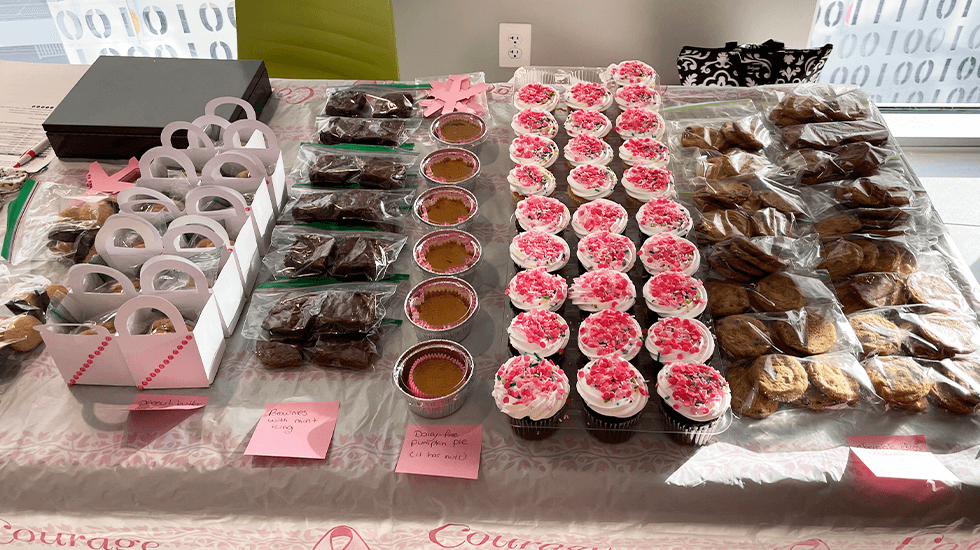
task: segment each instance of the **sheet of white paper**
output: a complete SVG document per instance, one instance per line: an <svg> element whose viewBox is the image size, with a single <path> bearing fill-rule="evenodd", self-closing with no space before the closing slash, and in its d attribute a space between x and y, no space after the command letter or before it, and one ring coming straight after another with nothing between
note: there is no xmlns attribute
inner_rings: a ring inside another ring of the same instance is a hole
<svg viewBox="0 0 980 550"><path fill-rule="evenodd" d="M954 484L959 484L960 480L941 463L931 452L907 451L888 449L870 449L855 447L850 448L856 455L877 477L890 478L928 480L948 482Z"/></svg>
<svg viewBox="0 0 980 550"><path fill-rule="evenodd" d="M0 61L0 108L0 166L9 167L18 162L23 153L37 144L46 137L41 124L67 94L87 69L88 65L70 65ZM37 157L19 169L34 173L46 166L55 155L49 146Z"/></svg>

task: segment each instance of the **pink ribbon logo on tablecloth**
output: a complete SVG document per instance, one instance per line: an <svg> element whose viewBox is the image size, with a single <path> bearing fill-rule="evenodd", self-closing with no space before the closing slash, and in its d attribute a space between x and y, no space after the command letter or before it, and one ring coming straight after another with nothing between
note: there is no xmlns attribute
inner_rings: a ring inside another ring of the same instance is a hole
<svg viewBox="0 0 980 550"><path fill-rule="evenodd" d="M350 527L341 525L330 529L317 543L312 550L371 550L356 531ZM345 539L348 541L342 546L335 546L335 539Z"/></svg>

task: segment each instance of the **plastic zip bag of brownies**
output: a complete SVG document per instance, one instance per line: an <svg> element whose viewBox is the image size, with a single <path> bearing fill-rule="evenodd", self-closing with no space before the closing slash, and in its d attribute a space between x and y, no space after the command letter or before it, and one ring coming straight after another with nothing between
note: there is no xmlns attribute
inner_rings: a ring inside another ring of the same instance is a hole
<svg viewBox="0 0 980 550"><path fill-rule="evenodd" d="M881 403L866 372L852 354L844 352L801 357L795 357L778 353L764 355L749 361L742 361L730 366L725 375L731 386L733 411L740 416L758 419L766 418L778 411L800 411L805 410L817 412L848 409L861 406L862 402Z"/></svg>
<svg viewBox="0 0 980 550"><path fill-rule="evenodd" d="M856 86L851 86L820 84L799 84L792 87L775 87L767 91L763 107L769 120L778 127L817 122L851 121L867 119L870 111L869 106L870 100L866 93Z"/></svg>
<svg viewBox="0 0 980 550"><path fill-rule="evenodd" d="M323 117L332 116L366 118L409 118L422 116L419 101L427 94L427 87L421 85L401 84L356 84L351 86L331 87L327 88L325 102L317 115Z"/></svg>
<svg viewBox="0 0 980 550"><path fill-rule="evenodd" d="M709 152L724 153L732 149L768 154L774 143L772 135L761 114L757 113L741 116L716 116L694 119L673 119L668 122L669 136L667 140L673 154L681 156ZM775 150L770 153L775 154L782 151ZM673 110L670 115L680 114Z"/></svg>
<svg viewBox="0 0 980 550"><path fill-rule="evenodd" d="M292 279L308 277L332 277L345 280L363 280L376 281L388 277L407 241L406 236L363 228L348 230L335 226L321 225L317 227L304 225L275 226L269 252L263 259L262 279Z"/></svg>
<svg viewBox="0 0 980 550"><path fill-rule="evenodd" d="M416 118L402 119L386 119L342 117L330 116L316 119L313 140L325 145L344 144L343 143L394 147L400 146L409 141L411 134L421 126L421 119Z"/></svg>
<svg viewBox="0 0 980 550"><path fill-rule="evenodd" d="M295 187L290 190L290 195L279 223L308 223L331 222L342 224L367 226L389 231L400 231L409 219L416 191L411 189L385 191L361 189L327 190L319 190L303 187Z"/></svg>
<svg viewBox="0 0 980 550"><path fill-rule="evenodd" d="M44 323L48 308L52 301L60 302L67 291L64 286L52 284L46 277L24 273L0 274L0 316L11 316L28 313Z"/></svg>
<svg viewBox="0 0 980 550"><path fill-rule="evenodd" d="M888 128L883 123L868 119L864 120L799 124L781 127L781 138L784 145L789 149L833 149L846 144L858 142L864 142L874 145L885 145L889 138Z"/></svg>
<svg viewBox="0 0 980 550"><path fill-rule="evenodd" d="M357 188L388 190L416 185L415 180L418 175L418 153L403 150L374 146L359 146L343 145L325 146L320 144L302 143L297 154L297 159L291 174L295 184L317 187Z"/></svg>
<svg viewBox="0 0 980 550"><path fill-rule="evenodd" d="M831 181L806 187L801 189L802 194L815 213L819 214L831 209L915 207L924 201L925 193L901 170L894 170L887 165L871 175L853 179Z"/></svg>
<svg viewBox="0 0 980 550"><path fill-rule="evenodd" d="M267 283L257 286L243 323L242 333L245 338L255 341L256 356L263 365L276 368L293 367L309 363L321 366L366 370L380 356L379 343L386 328L397 326L401 322L386 318L386 305L398 289L398 282L356 283L341 284L335 280L322 278L317 280Z"/></svg>
<svg viewBox="0 0 980 550"><path fill-rule="evenodd" d="M899 158L899 151L887 144L883 146L872 145L866 142L853 142L829 150L809 149L792 150L778 159L777 163L782 166L802 166L799 170L800 183L810 185L844 179L855 179L875 174L882 165L891 160Z"/></svg>
<svg viewBox="0 0 980 550"><path fill-rule="evenodd" d="M715 180L700 178L687 179L679 187L680 193L691 196L691 200L700 212L697 230L705 240L715 242L737 233L745 237L762 236L796 238L810 231L811 216L807 205L800 197L797 191L761 174Z"/></svg>

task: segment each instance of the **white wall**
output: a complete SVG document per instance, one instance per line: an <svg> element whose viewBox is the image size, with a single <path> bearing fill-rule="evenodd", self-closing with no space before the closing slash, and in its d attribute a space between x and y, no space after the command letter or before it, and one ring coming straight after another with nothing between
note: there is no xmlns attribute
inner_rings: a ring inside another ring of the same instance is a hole
<svg viewBox="0 0 980 550"><path fill-rule="evenodd" d="M401 79L479 71L486 72L488 82L507 81L515 70L498 67L498 23L503 22L532 23L532 64L544 66L603 66L627 59L645 60L656 68L665 84L677 84L676 56L683 45L719 47L729 41L762 42L770 38L785 42L788 47L805 48L817 0L431 0L392 0Z"/></svg>

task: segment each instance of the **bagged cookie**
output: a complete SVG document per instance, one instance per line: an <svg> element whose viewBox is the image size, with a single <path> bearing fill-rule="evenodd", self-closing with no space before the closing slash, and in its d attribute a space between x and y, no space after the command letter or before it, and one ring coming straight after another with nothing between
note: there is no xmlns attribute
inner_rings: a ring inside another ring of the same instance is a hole
<svg viewBox="0 0 980 550"><path fill-rule="evenodd" d="M410 134L420 126L420 119L378 119L329 116L316 119L314 139L318 142L327 145L342 144L346 143L353 144L395 147L403 144L409 140Z"/></svg>
<svg viewBox="0 0 980 550"><path fill-rule="evenodd" d="M817 264L818 250L815 239L809 237L797 239L765 237L749 238L737 235L722 240L703 253L716 278L726 279L742 283L754 282L791 265L799 269L807 269Z"/></svg>
<svg viewBox="0 0 980 550"><path fill-rule="evenodd" d="M414 183L418 170L416 165L418 153L388 148L361 146L323 146L318 144L302 143L298 152L296 163L291 174L298 185L309 185L315 187L342 187L389 190L401 188Z"/></svg>
<svg viewBox="0 0 980 550"><path fill-rule="evenodd" d="M325 230L307 226L298 225L294 226L278 226L273 230L272 244L268 253L263 259L263 277L280 280L310 277L332 277L343 280L362 280L375 281L386 278L391 271L407 241L407 237L397 234L367 230L355 231Z"/></svg>
<svg viewBox="0 0 980 550"><path fill-rule="evenodd" d="M306 223L333 222L339 224L367 226L396 231L403 227L409 217L416 190L381 191L362 189L334 190L316 190L293 187L280 221Z"/></svg>
<svg viewBox="0 0 980 550"><path fill-rule="evenodd" d="M419 101L426 96L425 88L420 85L391 84L387 85L379 84L375 85L357 84L357 85L327 88L326 99L319 116L332 116L366 118L407 118L422 116Z"/></svg>
<svg viewBox="0 0 980 550"><path fill-rule="evenodd" d="M768 113L768 119L778 126L787 126L810 123L863 120L869 116L869 99L866 93L856 87L815 84L805 84L794 87L791 91L774 90L767 103L772 106Z"/></svg>
<svg viewBox="0 0 980 550"><path fill-rule="evenodd" d="M865 142L853 142L830 150L810 149L800 149L791 151L779 159L779 164L794 165L802 162L803 166L800 170L800 182L806 186L836 180L861 178L875 174L882 165L899 154L895 149L885 146L878 146Z"/></svg>
<svg viewBox="0 0 980 550"><path fill-rule="evenodd" d="M882 167L879 171L869 176L852 179L831 181L806 187L802 191L803 196L817 214L828 211L861 208L919 207L922 198L917 191L917 186L903 171Z"/></svg>
<svg viewBox="0 0 980 550"><path fill-rule="evenodd" d="M883 145L889 140L889 133L887 127L881 123L870 119L864 120L835 122L813 123L785 126L781 128L781 137L785 146L790 149L833 149L845 144L857 142L866 142L872 145Z"/></svg>
<svg viewBox="0 0 980 550"><path fill-rule="evenodd" d="M730 360L737 361L749 360L772 353L802 357L833 352L857 353L861 345L843 314L835 303L812 303L797 310L767 313L742 313L715 320L715 331L719 347Z"/></svg>

